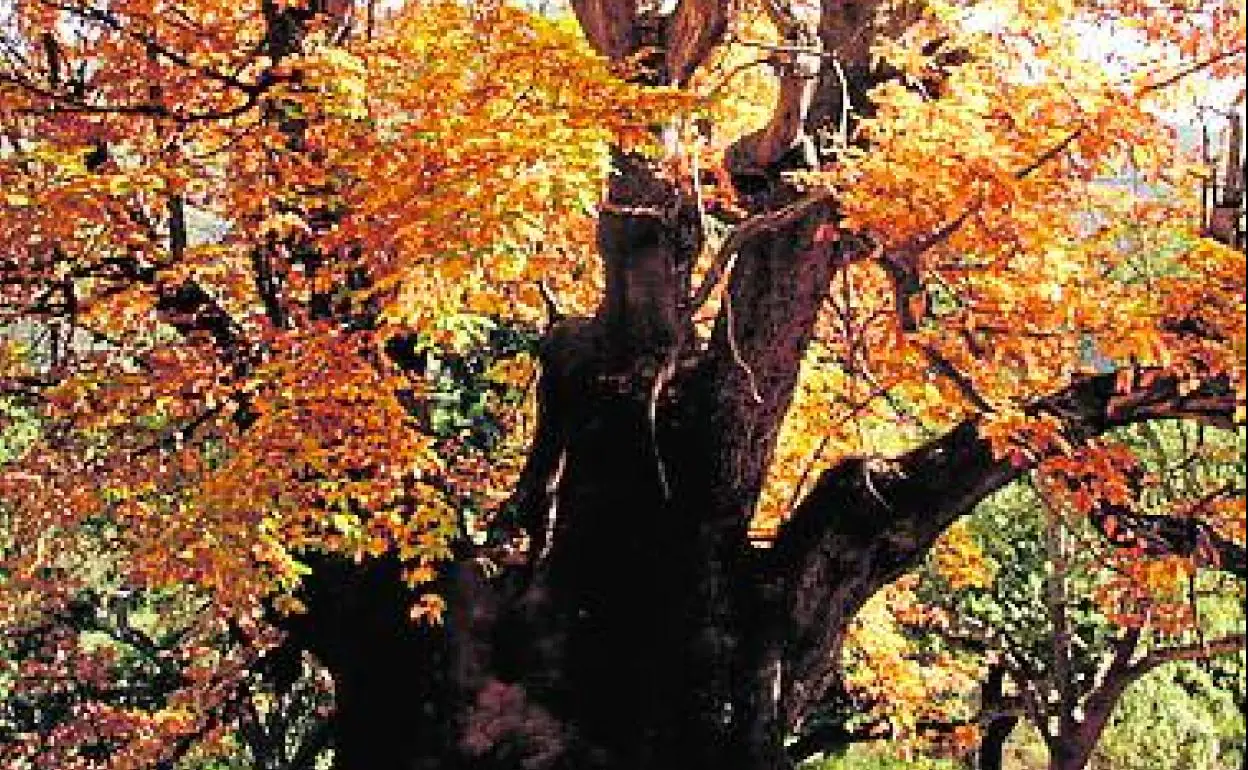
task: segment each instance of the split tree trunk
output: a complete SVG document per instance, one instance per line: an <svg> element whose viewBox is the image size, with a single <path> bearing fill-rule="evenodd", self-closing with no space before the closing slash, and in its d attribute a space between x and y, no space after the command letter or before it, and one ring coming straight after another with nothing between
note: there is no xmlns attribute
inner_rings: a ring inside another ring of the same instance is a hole
<svg viewBox="0 0 1248 770"><path fill-rule="evenodd" d="M444 627L420 626L408 619L411 601L392 562L318 563L306 583L307 614L287 621L291 644L314 653L333 673L337 703L334 721L337 770L780 770L793 766L784 746L836 682L839 653L849 620L870 596L922 556L945 527L1027 469L994 458L973 420L888 464L851 457L823 474L768 551L752 547L746 533L817 316L835 271L857 259L890 257L816 234L837 227L834 201L800 197L781 174L819 154L811 137L847 110L846 95L864 112L867 88L891 75L872 69L869 51L880 33L878 4L825 1L815 30L793 31L794 40L838 52L843 65L836 73L810 61L790 61L773 122L730 152L730 165L754 215L751 236L740 241L710 340L693 337L691 267L701 247L700 215L689 195L648 161L619 153L599 222L599 251L606 269L605 295L596 316L555 323L542 343L538 423L530 457L511 502L533 543L528 562L486 580L467 546L436 587L449 602ZM724 31L728 0L680 0L671 15L655 18L627 1L573 0L590 41L615 60L657 46L656 82L682 84ZM1174 378L1140 379L1126 395L1113 375L1080 381L1036 406L1067 421L1070 435L1089 437L1121 424L1156 415L1228 418L1235 406L1222 383L1180 393Z"/></svg>
<svg viewBox="0 0 1248 770"><path fill-rule="evenodd" d="M451 605L445 630L412 628L405 611L412 600L397 589L393 566L319 566L308 595L309 613L294 629L335 674L338 766L347 770L384 770L419 767L775 770L788 765L781 740L788 728L779 712L778 638L768 616L778 611L746 532L814 318L830 279L831 252L794 258L794 248L809 243L812 218L754 246L749 270L729 288L740 315L755 323L741 330L721 324L705 351L695 347L688 320L689 266L700 247L696 213L677 191L636 158L622 157L600 226L600 248L607 265L608 289L597 317L560 321L543 344L539 423L530 461L514 499L534 543L527 565L489 583L465 562L441 586Z"/></svg>
<svg viewBox="0 0 1248 770"><path fill-rule="evenodd" d="M812 233L830 212L820 207L745 246L729 281L724 312L708 343L697 346L684 328L688 260L698 244L685 234L689 214L677 204L663 221L652 216L656 194L680 203L680 196L640 164L624 159L603 218L601 249L608 264L607 296L597 317L560 321L543 343L538 432L514 500L534 544L529 562L487 581L466 551L437 586L449 603L444 627L415 625L407 615L412 602L390 561L315 564L306 588L307 613L290 621L291 643L314 653L333 673L338 704L334 720L338 770L781 770L792 766L784 746L836 681L840 649L849 620L870 596L923 555L945 527L1027 469L995 458L973 420L888 464L851 457L823 473L768 550L753 548L746 533L819 304L842 253L812 245ZM1215 384L1181 395L1173 378L1142 378L1125 397L1115 374L1084 379L1035 406L1067 419L1072 435L1088 436L1156 414L1210 418L1231 414L1235 401Z"/></svg>

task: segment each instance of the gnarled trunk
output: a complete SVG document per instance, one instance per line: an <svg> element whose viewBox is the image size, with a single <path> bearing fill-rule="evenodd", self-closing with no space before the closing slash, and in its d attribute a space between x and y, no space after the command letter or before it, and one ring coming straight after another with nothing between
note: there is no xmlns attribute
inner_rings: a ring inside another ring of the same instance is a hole
<svg viewBox="0 0 1248 770"><path fill-rule="evenodd" d="M604 210L600 247L608 266L606 298L597 317L557 322L543 343L538 425L529 460L513 499L518 522L534 541L528 559L487 580L468 547L436 587L449 603L444 626L417 625L407 616L412 602L392 561L317 564L305 590L308 613L287 622L293 644L312 651L332 672L336 687L335 738L338 770L515 770L779 770L792 766L783 738L797 732L837 678L837 660L848 622L869 596L924 554L946 526L1027 469L995 457L973 421L889 463L850 457L822 474L768 550L753 548L746 533L822 296L844 254L811 241L830 211L818 204L742 246L713 334L697 344L688 331L688 264L697 247L681 197L638 160L620 159L621 169ZM1213 401L1230 408L1217 383L1181 396L1172 378L1142 379L1125 398L1113 374L1085 379L1037 404L1086 437L1160 412L1208 416Z"/></svg>
<svg viewBox="0 0 1248 770"><path fill-rule="evenodd" d="M337 770L781 770L792 766L783 739L797 732L837 678L837 660L848 622L869 596L919 558L950 523L1028 468L995 458L973 420L890 463L852 457L823 473L768 551L750 545L748 528L819 310L835 271L858 259L880 259L903 272L919 247L892 257L826 234L837 229L835 203L824 194L802 196L781 174L818 158L815 136L847 114L846 95L860 111L868 88L890 74L874 70L869 51L879 29L875 3L823 2L818 31L778 18L796 37L839 52L844 66L835 72L804 57L789 63L774 121L733 149L727 163L752 215L716 257L711 275L728 277L711 338L696 340L691 317L710 289L691 287L692 266L702 246L701 217L694 200L650 161L616 152L609 190L600 212L598 244L607 279L597 315L557 321L542 341L536 436L503 525L521 528L532 544L526 560L487 580L468 546L435 587L449 602L444 626L414 625L395 563L317 563L305 589L308 614L288 621L291 643L314 652L334 674ZM600 52L620 60L647 46L666 47L653 78L682 83L721 33L729 4L720 0L681 0L670 15L656 18L629 2L573 1L583 26ZM1225 382L1181 394L1173 377L1139 381L1126 396L1113 374L1083 380L1035 406L1066 421L1070 435L1085 437L1156 414L1224 417L1229 411Z"/></svg>
<svg viewBox="0 0 1248 770"><path fill-rule="evenodd" d="M538 424L529 462L512 502L532 541L527 563L489 581L468 560L452 569L440 586L450 605L445 628L413 628L394 565L319 565L306 595L310 614L291 627L335 674L338 766L350 770L426 767L775 770L787 766L782 739L789 726L780 712L779 644L761 561L746 532L830 270L830 253L793 259L793 247L809 240L812 218L752 247L749 268L729 286L730 300L753 325L739 329L724 321L703 349L693 338L689 321L689 266L699 247L696 210L639 159L621 156L600 226L600 249L607 266L607 289L595 318L561 320L543 341Z"/></svg>

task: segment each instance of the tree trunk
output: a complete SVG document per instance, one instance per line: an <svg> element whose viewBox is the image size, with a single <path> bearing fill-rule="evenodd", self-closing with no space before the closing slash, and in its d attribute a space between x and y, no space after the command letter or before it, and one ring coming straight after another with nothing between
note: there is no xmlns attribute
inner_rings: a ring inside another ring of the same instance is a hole
<svg viewBox="0 0 1248 770"><path fill-rule="evenodd" d="M744 329L721 323L704 350L693 341L689 319L689 268L700 247L696 210L644 161L620 154L600 222L599 245L608 276L604 300L595 318L560 320L542 343L538 425L528 464L513 497L516 521L532 538L527 562L488 582L468 558L451 568L439 588L449 607L444 628L416 627L407 617L412 598L398 588L396 564L318 564L306 591L307 615L287 623L294 636L334 672L338 766L342 770L398 770L402 768L566 768L570 770L778 770L789 766L781 740L789 726L778 711L780 642L747 529L822 295L829 283L830 253L794 259L794 247L808 242L813 217L751 247L749 282L738 276L729 289Z"/></svg>
<svg viewBox="0 0 1248 770"><path fill-rule="evenodd" d="M981 692L981 711L988 715L978 750L976 766L977 770L1002 770L1004 746L1020 719L1017 714L1005 710L1006 702L1004 687L1007 672L1005 666L999 663L991 666Z"/></svg>
<svg viewBox="0 0 1248 770"><path fill-rule="evenodd" d="M1083 770L1089 761L1095 743L1088 745L1078 738L1060 739L1050 746L1049 770Z"/></svg>
<svg viewBox="0 0 1248 770"><path fill-rule="evenodd" d="M867 598L920 557L946 526L1026 469L995 458L972 421L886 465L851 457L823 474L768 551L751 546L747 528L837 252L810 249L811 233L828 211L818 208L742 251L727 293L739 326L722 319L704 348L691 342L687 330L688 262L696 244L680 237L682 214L661 226L643 213L653 207L638 176L618 175L611 199L631 214L605 215L600 246L608 265L607 299L594 319L565 319L551 329L541 351L539 423L528 463L514 496L519 523L534 539L528 560L487 581L468 546L435 587L449 603L443 626L414 623L408 615L413 601L392 561L315 562L304 591L308 612L285 622L293 644L315 653L335 677L337 707L333 717L337 770L783 770L793 765L783 746L835 681L846 626ZM1129 407L1111 408L1118 393L1112 375L1076 383L1045 402L1090 436L1164 407L1180 415L1187 406L1169 382L1141 385ZM1085 753L1055 758L1054 770L1080 770Z"/></svg>
<svg viewBox="0 0 1248 770"><path fill-rule="evenodd" d="M816 151L811 134L843 111L844 86L855 100L886 76L872 69L877 3L823 3L817 39L842 57L844 73L801 61L785 76L807 85L783 89L773 122L729 153L736 184L753 217L715 262L728 279L712 334L705 342L694 338L692 316L706 292L690 290L692 267L701 250L703 211L655 162L617 152L599 219L598 246L607 279L596 316L554 323L542 343L536 434L497 542L525 533L532 544L526 560L486 580L469 543L435 588L448 602L443 626L415 624L396 563L317 562L305 585L306 614L285 621L291 644L313 652L333 673L337 703L334 721L337 770L783 770L791 767L783 739L799 730L836 679L839 653L848 623L867 598L917 560L948 525L1028 468L995 457L973 420L890 463L851 457L822 474L768 551L754 548L746 535L815 324L835 271L855 260L880 257L849 238L828 238L838 230L834 201L794 189L782 173L802 167ZM1035 406L1066 421L1069 436L1090 436L1148 415L1230 415L1225 386L1180 391L1173 378L1139 381L1127 398L1111 374L1081 381ZM680 0L657 37L668 48L655 77L672 83L684 78L723 29L727 0ZM654 44L653 21L632 4L572 0L590 41L605 54L619 60Z"/></svg>
<svg viewBox="0 0 1248 770"><path fill-rule="evenodd" d="M978 757L977 770L1002 770L1004 749L1006 742L1019 721L1018 716L1000 716L990 720L984 729L984 733L980 743Z"/></svg>
<svg viewBox="0 0 1248 770"><path fill-rule="evenodd" d="M336 689L336 736L340 770L398 770L402 768L550 768L618 770L777 770L786 766L779 727L758 715L774 699L768 652L748 631L765 627L750 616L759 600L749 585L750 554L742 531L735 550L723 546L723 535L701 526L697 514L711 504L705 484L690 484L684 473L703 464L694 450L706 438L689 425L695 407L672 404L656 432L649 425L646 382L637 387L622 377L591 377L570 416L557 493L557 516L544 558L500 581L486 582L471 565L457 567L440 588L452 604L444 628L418 627L406 618L411 598L383 588L384 568L352 580L327 576L331 589L307 599L320 636L311 647L333 672ZM670 465L669 498L660 479L659 462ZM653 444L656 434L666 450L659 461ZM696 391L696 381L679 386L684 394Z"/></svg>

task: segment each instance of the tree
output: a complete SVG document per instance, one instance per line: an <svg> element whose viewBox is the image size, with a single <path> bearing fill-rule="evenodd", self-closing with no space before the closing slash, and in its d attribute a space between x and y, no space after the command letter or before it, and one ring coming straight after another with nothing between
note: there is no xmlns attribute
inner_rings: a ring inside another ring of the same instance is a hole
<svg viewBox="0 0 1248 770"><path fill-rule="evenodd" d="M309 651L333 677L335 761L340 768L707 768L773 770L791 764L784 743L837 687L839 651L852 615L980 500L1050 457L1065 457L1115 426L1179 417L1227 427L1244 421L1243 253L1201 240L1177 257L1182 269L1128 283L1107 276L1130 265L1109 211L1157 234L1186 228L1182 208L1122 200L1088 182L1129 155L1156 182L1185 183L1156 108L1193 79L1232 75L1243 64L1243 9L1229 2L1186 14L1128 2L980 7L938 3L835 2L747 7L719 0L572 3L579 26L507 6L412 2L393 12L339 2L36 2L11 5L0 52L3 299L9 317L46 328L43 348L3 350L4 392L39 413L39 440L3 473L9 515L3 585L6 628L32 627L70 606L87 582L74 556L107 545L125 590L158 591L184 583L210 600L171 656L186 675L150 708L104 703L71 711L51 734L27 735L12 751L48 767L160 765L231 724L238 682L273 656ZM1167 54L1108 66L1081 54L1079 24L1122 18ZM1242 536L1194 525L1227 569L1243 571ZM53 655L56 676L107 675L109 662ZM1125 530L1181 552L1172 529L1124 517ZM517 418L529 373L524 346L537 361L534 420ZM472 382L454 391L470 425L447 418L447 375ZM1109 368L1087 366L1089 339ZM760 120L754 94L775 100ZM750 535L775 530L765 549Z"/></svg>
<svg viewBox="0 0 1248 770"><path fill-rule="evenodd" d="M1028 486L1018 482L983 505L969 521L971 534L952 528L935 552L934 569L917 591L930 610L910 614L941 643L969 650L987 659L978 720L983 731L978 768L1001 768L1003 744L1018 721L1028 719L1048 746L1052 768L1082 768L1091 760L1127 689L1162 666L1179 660L1204 660L1243 651L1242 582L1230 578L1195 550L1189 558L1144 547L1118 549L1107 547L1102 530L1114 516L1168 515L1171 522L1200 518L1198 507L1242 504L1242 438L1232 442L1197 431L1148 426L1120 431L1108 439L1119 461L1148 475L1133 493L1135 514L1124 509L1077 511L1070 504L1083 497L1066 483L1041 474Z"/></svg>
<svg viewBox="0 0 1248 770"><path fill-rule="evenodd" d="M1128 770L1142 766L1140 756L1146 752L1155 758L1151 766L1163 768L1206 767L1243 768L1243 746L1242 693L1243 672L1241 659L1237 670L1188 662L1175 664L1139 681L1124 694L1112 723L1098 745L1094 762L1100 766L1124 767ZM1237 694L1226 688L1225 678L1239 678Z"/></svg>

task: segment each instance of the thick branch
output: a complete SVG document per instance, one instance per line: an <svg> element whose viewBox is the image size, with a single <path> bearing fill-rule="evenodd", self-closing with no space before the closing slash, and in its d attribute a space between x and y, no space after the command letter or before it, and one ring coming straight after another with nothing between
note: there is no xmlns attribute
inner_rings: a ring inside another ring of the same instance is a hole
<svg viewBox="0 0 1248 770"><path fill-rule="evenodd" d="M970 511L980 501L1035 466L1042 457L1034 456L1027 460L996 458L988 441L979 435L979 418L966 421L943 436L896 459L887 478L875 482L880 498L871 507L883 507L892 514L877 522L882 531L908 529L917 518L936 525L936 534L958 517ZM1221 427L1232 427L1237 399L1221 376L1181 395L1179 379L1156 370L1138 370L1128 383L1120 372L1096 375L1077 381L1059 393L1035 402L1027 411L1033 415L1048 414L1060 418L1072 443L1079 443L1117 427L1155 419L1194 419ZM826 514L837 511L843 520L845 512L836 510L848 501L830 498L831 490L819 491L840 471L829 469L781 532L774 552L790 558L802 550L801 544L834 524Z"/></svg>
<svg viewBox="0 0 1248 770"><path fill-rule="evenodd" d="M1094 747L1121 695L1135 681L1163 664L1181 660L1197 660L1242 651L1248 638L1245 634L1232 635L1208 642L1155 649L1133 663L1129 662L1136 649L1141 633L1139 628L1127 630L1115 646L1115 656L1102 681L1089 696L1084 708L1085 716L1070 744L1082 747L1085 752Z"/></svg>
<svg viewBox="0 0 1248 770"><path fill-rule="evenodd" d="M665 37L667 69L672 82L678 85L684 85L726 33L730 4L727 0L682 0L669 20Z"/></svg>
<svg viewBox="0 0 1248 770"><path fill-rule="evenodd" d="M612 60L618 61L634 52L635 29L639 10L637 0L572 0L573 9L588 40L597 51Z"/></svg>
<svg viewBox="0 0 1248 770"><path fill-rule="evenodd" d="M1129 673L1136 677L1141 676L1166 663L1187 660L1198 660L1217 655L1230 654L1244 650L1248 640L1248 635L1237 634L1206 642L1158 649L1151 651L1130 667Z"/></svg>
<svg viewBox="0 0 1248 770"><path fill-rule="evenodd" d="M839 648L841 621L853 614L869 596L920 558L947 526L1043 459L1033 454L1023 459L996 458L988 441L980 436L979 419L970 419L943 436L890 462L857 458L846 460L825 472L782 530L763 567L763 579L777 587L789 627L786 637L786 663L792 682L786 705L791 722L818 697L817 690ZM1029 413L1055 415L1063 424L1068 440L1076 445L1116 427L1156 418L1191 418L1229 426L1237 401L1224 377L1214 379L1183 395L1177 378L1155 370L1143 370L1128 378L1115 373L1089 377L1031 405Z"/></svg>
<svg viewBox="0 0 1248 770"><path fill-rule="evenodd" d="M649 51L659 55L655 58L647 57L646 64L659 71L647 73L642 77L648 82L683 86L726 33L731 4L725 0L679 0L678 4L660 3L657 8L632 0L573 0L573 9L588 40L597 51L617 63Z"/></svg>
<svg viewBox="0 0 1248 770"><path fill-rule="evenodd" d="M819 56L808 54L786 54L774 53L772 59L773 67L777 70L780 82L775 105L767 125L737 142L727 153L726 165L734 174L763 175L789 156L790 150L801 150L789 166L818 168L819 159L812 140L806 133L807 120L814 96L820 64Z"/></svg>
<svg viewBox="0 0 1248 770"><path fill-rule="evenodd" d="M821 196L791 199L773 213L748 222L721 252L721 262L733 264L716 323L704 359L704 381L716 385L709 395L715 420L727 440L715 463L716 488L725 494L725 514L739 516L743 527L761 486L783 416L788 410L800 365L810 340L820 307L826 298L834 268L844 257L845 243L819 243L819 229L831 216L831 202ZM695 300L699 301L709 294L716 276L708 275Z"/></svg>
<svg viewBox="0 0 1248 770"><path fill-rule="evenodd" d="M863 2L843 2L839 0L823 0L817 33L823 53L832 60L828 66L822 66L811 109L806 117L807 127L812 133L833 125L844 140L852 131L851 121L867 107L866 93L878 82L873 75L871 51L881 31L878 24L882 17L879 0L867 0Z"/></svg>
<svg viewBox="0 0 1248 770"><path fill-rule="evenodd" d="M1199 559L1200 566L1221 570L1241 579L1248 579L1248 553L1243 545L1223 536L1208 523L1192 517L1140 514L1122 506L1102 505L1090 515L1090 519L1098 530L1115 546L1138 549L1143 554L1153 556L1172 555Z"/></svg>

